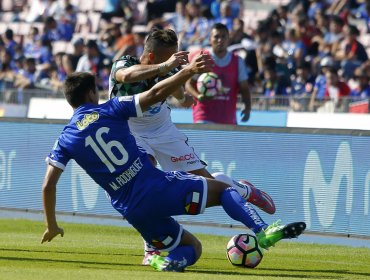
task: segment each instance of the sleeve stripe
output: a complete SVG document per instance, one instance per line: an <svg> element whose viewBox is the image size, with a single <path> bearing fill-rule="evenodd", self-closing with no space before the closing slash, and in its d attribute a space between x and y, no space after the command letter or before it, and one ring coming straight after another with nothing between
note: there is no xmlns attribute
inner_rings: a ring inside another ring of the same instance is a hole
<svg viewBox="0 0 370 280"><path fill-rule="evenodd" d="M139 103L139 95L141 94L136 94L135 96L134 94L135 104L137 115L137 117L142 117L143 115L140 104Z"/></svg>
<svg viewBox="0 0 370 280"><path fill-rule="evenodd" d="M65 165L61 163L51 159L50 157L46 157L45 161L46 163L61 169L64 171L66 166Z"/></svg>

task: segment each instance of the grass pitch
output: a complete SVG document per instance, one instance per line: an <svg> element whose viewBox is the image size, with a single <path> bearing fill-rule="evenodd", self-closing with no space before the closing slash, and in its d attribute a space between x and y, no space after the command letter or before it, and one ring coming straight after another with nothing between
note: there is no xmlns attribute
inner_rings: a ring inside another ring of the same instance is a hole
<svg viewBox="0 0 370 280"><path fill-rule="evenodd" d="M42 222L10 219L0 219L0 280L12 279L53 280L87 279L91 280L102 279L151 279L212 279L246 279L250 280L261 279L267 280L274 279L370 279L370 249L325 245L318 245L287 242L281 242L275 247L265 253L264 258L258 267L254 269L238 268L229 264L225 255L225 247L229 237L212 236L196 234L203 244L203 254L200 260L194 265L188 268L185 273L157 272L148 267L141 266L143 241L133 229L122 227L87 225L60 223L66 232L63 238L59 236L50 243L40 244L41 238L45 228Z"/></svg>

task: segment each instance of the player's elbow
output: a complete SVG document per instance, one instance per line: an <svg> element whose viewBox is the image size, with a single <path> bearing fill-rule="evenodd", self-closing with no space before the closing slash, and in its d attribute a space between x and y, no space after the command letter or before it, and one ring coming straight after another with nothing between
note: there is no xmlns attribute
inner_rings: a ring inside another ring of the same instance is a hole
<svg viewBox="0 0 370 280"><path fill-rule="evenodd" d="M131 72L130 71L126 71L126 69L121 69L116 72L115 77L116 81L120 83L129 83L133 82L133 76Z"/></svg>

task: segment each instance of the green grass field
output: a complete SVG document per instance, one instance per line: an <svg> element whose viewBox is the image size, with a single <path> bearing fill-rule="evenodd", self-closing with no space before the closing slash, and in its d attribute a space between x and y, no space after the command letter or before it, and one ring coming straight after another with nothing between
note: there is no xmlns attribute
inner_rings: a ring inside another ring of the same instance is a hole
<svg viewBox="0 0 370 280"><path fill-rule="evenodd" d="M200 260L184 273L158 272L140 265L142 258L142 240L133 229L122 227L87 225L60 223L65 231L65 236L54 239L51 243L39 244L45 227L42 222L8 219L0 219L0 279L31 279L35 280L74 279L82 280L109 279L181 279L265 279L370 279L370 248L357 248L327 245L317 245L288 242L281 242L266 253L260 265L254 269L248 269L235 267L229 264L225 256L225 247L229 237L224 237L197 234L203 245L203 254Z"/></svg>

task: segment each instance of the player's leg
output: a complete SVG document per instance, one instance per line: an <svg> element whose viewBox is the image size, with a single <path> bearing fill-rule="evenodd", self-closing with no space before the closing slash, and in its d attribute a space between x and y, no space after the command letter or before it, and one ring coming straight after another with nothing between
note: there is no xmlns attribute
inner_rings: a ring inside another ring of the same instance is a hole
<svg viewBox="0 0 370 280"><path fill-rule="evenodd" d="M224 208L225 212L232 218L242 223L253 231L258 238L260 246L267 249L282 239L299 237L298 236L303 232L306 227L305 222L298 222L285 225L280 225L278 222L268 226L249 203L245 203L245 201L241 196L238 191L226 184L212 179L207 179L208 189L207 207L210 207L220 205Z"/></svg>
<svg viewBox="0 0 370 280"><path fill-rule="evenodd" d="M219 181L226 183L233 187L240 193L242 197L246 199L246 200L259 208L269 214L275 214L276 208L273 199L265 192L257 188L251 183L245 180L238 181L234 180L225 174L220 172L215 172L217 173L212 173L212 177Z"/></svg>
<svg viewBox="0 0 370 280"><path fill-rule="evenodd" d="M153 255L149 260L150 265L157 270L162 271L171 271L182 272L187 267L193 264L200 258L202 251L202 246L200 241L192 234L184 229L181 240L179 244L176 248L169 252L167 256Z"/></svg>
<svg viewBox="0 0 370 280"><path fill-rule="evenodd" d="M188 266L193 265L199 258L202 252L202 247L200 241L193 235L189 232L183 229L181 225L171 217L159 217L157 218L153 217L147 218L142 215L130 215L126 218L140 233L150 247L154 250L169 253L165 256L153 254L148 258L148 263L155 269L161 271L174 271L181 272Z"/></svg>

